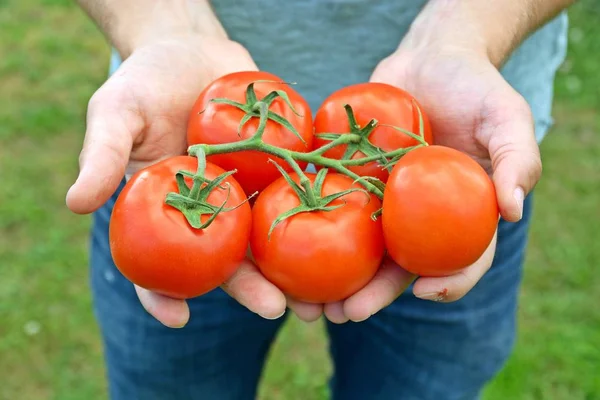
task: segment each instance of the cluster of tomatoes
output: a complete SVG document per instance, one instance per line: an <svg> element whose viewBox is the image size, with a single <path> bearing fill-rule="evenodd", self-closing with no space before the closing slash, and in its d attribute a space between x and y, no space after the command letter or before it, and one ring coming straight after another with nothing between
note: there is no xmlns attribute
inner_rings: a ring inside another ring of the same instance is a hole
<svg viewBox="0 0 600 400"><path fill-rule="evenodd" d="M251 257L265 277L290 296L302 301L323 303L341 300L355 293L371 280L386 254L402 268L420 276L440 276L455 273L476 261L491 242L498 222L498 208L493 184L484 170L473 159L458 151L433 144L431 129L426 115L410 94L398 88L378 83L364 83L343 88L329 96L313 116L305 99L276 76L265 72L243 72L227 75L212 82L199 96L188 121L188 145L214 145L237 142L253 137L259 128L259 118L250 118L244 108L230 105L247 106L275 91L281 95L269 103L269 111L289 122L296 132L273 119L268 120L261 137L263 142L293 152L310 152L328 144L321 133L343 134L359 130L374 120L378 122L368 134L369 146L383 153L416 146L387 169L377 160L347 167L358 176L375 178L385 184L382 198L362 190L352 191L333 200L323 209L294 213L273 227L276 220L302 204L301 196L270 160L274 160L297 184L301 179L283 159L255 150L208 155L203 173L207 183L232 170L237 170L207 192L200 193L193 188L193 174L198 168L198 157L178 156L157 163L137 172L128 182L115 203L110 226L110 245L115 264L130 281L144 288L176 298L189 298L201 295L221 285L233 274L245 257ZM360 181L330 170L320 183L315 173L304 173L322 198L362 186ZM200 223L212 219L206 228L194 228L181 210L166 204L165 197L175 191L194 198L191 210L198 210ZM349 144L328 149L321 156L336 160L366 157L362 151L349 152ZM423 140L405 134L401 131L419 132ZM201 212L206 208L222 210L217 215ZM351 105L355 121L349 120L346 105ZM228 98L230 103L211 102L216 98ZM254 90L250 97L246 88L254 81ZM190 171L180 179L175 176L182 171ZM251 201L246 200L255 192L260 193ZM304 170L308 163L298 162Z"/></svg>

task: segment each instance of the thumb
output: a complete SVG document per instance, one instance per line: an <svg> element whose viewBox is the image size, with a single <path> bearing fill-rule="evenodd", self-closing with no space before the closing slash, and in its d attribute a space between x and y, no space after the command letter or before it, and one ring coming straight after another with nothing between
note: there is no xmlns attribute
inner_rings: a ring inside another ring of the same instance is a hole
<svg viewBox="0 0 600 400"><path fill-rule="evenodd" d="M511 96L504 96L505 100L494 106L494 111L485 113L482 122L479 133L481 141L488 148L492 163L493 179L496 190L501 215L506 221L517 222L522 218L524 198L528 195L540 179L542 171L542 166L539 149L535 136L533 119L530 108L523 98L515 93Z"/></svg>
<svg viewBox="0 0 600 400"><path fill-rule="evenodd" d="M87 127L82 151L79 158L80 170L78 178L68 192L66 198L67 207L74 212L82 214L93 212L107 201L117 188L124 175L135 137L143 130L143 120L137 109L135 100L128 90L126 85L118 78L110 78L92 97L88 105L87 120Z"/></svg>

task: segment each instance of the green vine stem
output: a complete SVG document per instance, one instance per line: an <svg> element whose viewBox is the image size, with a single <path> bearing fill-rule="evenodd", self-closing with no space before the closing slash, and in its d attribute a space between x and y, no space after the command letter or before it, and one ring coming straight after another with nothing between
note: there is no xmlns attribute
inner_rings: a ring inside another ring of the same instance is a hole
<svg viewBox="0 0 600 400"><path fill-rule="evenodd" d="M217 154L238 152L251 150L266 153L279 158L285 160L300 177L302 186L306 187L309 181L299 166L297 161L305 162L331 169L350 177L361 183L365 189L383 199L383 191L374 184L348 169L347 166L361 165L384 158L388 160L398 159L410 151L427 144L426 143L404 148L397 149L393 151L356 159L339 160L325 157L321 155L329 149L340 145L358 142L361 138L354 134L340 135L325 146L306 153L284 149L265 143L261 138L256 136L237 142L213 145L201 144L190 146L187 153L197 157L200 151L207 156Z"/></svg>
<svg viewBox="0 0 600 400"><path fill-rule="evenodd" d="M364 159L346 160L339 160L327 158L321 155L324 151L325 147L305 153L283 149L266 143L255 136L238 142L213 145L202 144L191 146L188 150L189 154L197 157L200 151L208 156L217 154L238 152L245 151L259 151L279 158L285 160L300 177L302 186L305 187L310 182L299 166L297 161L307 162L327 168L333 169L362 183L365 189L383 199L383 192L373 184L365 181L357 174L348 169L346 165L362 165L359 160L365 163ZM341 136L327 145L333 147L340 145L349 143L358 140L355 136L349 134ZM405 152L408 149L400 149L394 152L398 154Z"/></svg>
<svg viewBox="0 0 600 400"><path fill-rule="evenodd" d="M321 187L329 168L353 179L371 193L382 199L385 187L384 183L376 178L360 176L347 167L358 166L375 161L388 170L405 154L417 148L428 145L424 138L422 113L417 103L413 102L419 116L419 134L414 133L395 126L380 124L374 119L363 127L359 126L350 105L344 105L351 132L343 133L325 133L318 136L331 141L325 145L308 152L291 151L264 142L262 138L268 121L280 124L297 137L302 139L291 123L281 116L270 111L269 107L276 98L280 98L298 115L285 92L281 90L274 91L259 100L254 92L254 82L247 87L245 104L222 98L212 99L211 102L233 106L245 112L238 128L238 135L246 123L253 118L259 118L259 123L255 133L252 137L236 142L220 144L201 144L193 145L188 148L188 154L198 158L198 171L194 175L180 171L177 178L180 193L170 193L167 197L166 202L182 211L192 226L201 228L210 224L219 213L230 210L225 208L223 203L219 208L205 203L209 192L216 188L224 179L235 171L227 172L211 182L206 181L203 176L207 156L219 154L247 151L259 151L285 161L299 177L299 185L291 179L287 172L278 164L271 160L298 195L301 203L297 208L279 217L271 228L284 219L299 212L318 210L328 211L338 207L329 206L330 202L350 192L363 189L353 189L325 197L321 197ZM371 143L368 137L377 126L389 126L415 139L419 144L386 152ZM303 162L323 167L317 175L314 186L297 162ZM325 158L324 153L333 148L346 144L346 150L342 159ZM190 190L184 182L184 176L192 177L194 184ZM209 220L205 224L200 224L200 214L211 214ZM351 158L358 151L362 152L365 157ZM380 210L372 216L375 218L380 214Z"/></svg>

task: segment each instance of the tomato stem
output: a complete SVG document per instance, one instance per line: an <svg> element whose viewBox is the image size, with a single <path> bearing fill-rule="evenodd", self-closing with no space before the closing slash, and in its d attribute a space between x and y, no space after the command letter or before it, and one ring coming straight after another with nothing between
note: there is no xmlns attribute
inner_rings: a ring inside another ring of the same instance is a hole
<svg viewBox="0 0 600 400"><path fill-rule="evenodd" d="M217 154L229 153L245 151L260 151L284 160L288 163L302 179L303 175L306 179L301 182L304 186L307 179L304 173L296 161L302 161L333 169L354 179L359 179L360 176L346 168L340 160L330 159L317 154L292 151L280 148L263 142L253 137L239 142L212 145L202 144L190 146L187 152L193 156L200 157L204 154L207 156ZM372 184L367 182L361 182L369 192L373 193L380 198L383 198L383 192ZM342 143L347 140L344 135L339 138ZM358 159L351 161L360 161Z"/></svg>
<svg viewBox="0 0 600 400"><path fill-rule="evenodd" d="M199 201L200 192L202 185L206 182L204 176L206 168L206 157L202 155L198 157L198 165L196 174L192 176L193 184L191 189L188 196L192 199Z"/></svg>
<svg viewBox="0 0 600 400"><path fill-rule="evenodd" d="M308 155L317 155L321 156L327 151L342 144L351 143L358 143L361 139L359 135L354 134L350 133L345 135L330 134L320 134L316 136L327 138L327 135L335 135L332 141L327 144L308 153Z"/></svg>
<svg viewBox="0 0 600 400"><path fill-rule="evenodd" d="M226 212L234 210L253 197L256 193L251 196L236 206L229 208L225 207L230 195L230 185L226 182L222 187L221 185L229 176L235 174L236 170L228 171L218 176L213 180L209 180L205 178L206 164L206 160L203 148L197 150L198 165L196 173L192 174L186 171L178 171L176 177L179 193L173 192L168 193L165 200L166 204L179 210L184 215L188 222L193 228L200 229L204 229L208 227L221 212ZM215 190L227 190L226 200L218 206L213 205L208 202L208 197ZM191 190L185 181L185 177L191 178L193 183ZM208 215L208 219L202 223L202 215Z"/></svg>
<svg viewBox="0 0 600 400"><path fill-rule="evenodd" d="M291 123L286 119L280 115L268 109L277 98L281 98L290 108L294 114L301 116L293 106L286 92L282 90L275 90L266 95L263 99L259 100L254 89L254 85L260 81L249 83L246 90L245 103L242 103L225 98L214 98L209 101L213 103L230 105L239 109L245 113L238 126L238 136L241 137L241 132L246 123L251 119L256 117L263 121L257 129L255 136L262 137L266 124L266 120L270 120L281 125L293 133L302 143L306 145L305 140ZM283 84L286 82L280 82Z"/></svg>
<svg viewBox="0 0 600 400"><path fill-rule="evenodd" d="M271 229L278 223L295 213L313 210L331 210L330 202L350 192L363 189L351 189L342 193L321 198L321 189L327 170L331 169L352 178L369 192L382 199L385 187L383 182L373 177L361 177L348 167L364 165L376 161L389 171L402 156L416 148L429 145L424 139L424 122L422 113L417 103L413 102L419 116L419 133L417 134L398 127L380 124L374 118L363 127L360 126L350 105L344 105L349 124L350 132L338 133L324 133L315 135L330 142L321 147L308 152L293 151L275 146L264 142L263 136L269 120L284 127L306 144L302 137L288 120L268 109L276 99L281 99L298 116L285 90L274 90L261 99L257 97L254 87L255 82L248 85L243 103L224 98L214 98L211 102L230 105L245 112L238 127L239 137L246 123L253 118L259 118L259 123L255 133L252 137L235 142L220 144L199 144L188 147L188 153L198 158L198 171L192 177L194 186L190 189L183 183L183 173L178 178L179 194L168 197L167 202L182 210L189 220L186 209L195 207L195 214L199 210L206 211L206 187L212 185L214 190L225 178L220 177L209 183L205 180L206 156L225 153L248 151L259 151L273 156L275 160L271 160L298 195L301 205L277 219ZM388 126L406 134L417 141L417 145L386 152L369 141L369 136L379 126ZM300 161L323 167L319 172L313 186L298 163ZM347 146L343 156L340 160L326 157L324 153L338 146ZM299 184L292 180L288 173L276 160L285 161L298 176ZM217 213L226 210L223 203L220 208L210 208L211 218ZM200 225L194 216L192 225ZM362 157L352 157L358 152L362 153ZM381 212L373 214L375 219ZM177 196L184 196L184 200Z"/></svg>
<svg viewBox="0 0 600 400"><path fill-rule="evenodd" d="M354 135L358 139L348 144L341 160L353 160L356 153L362 153L363 157L358 158L359 160L369 156L369 162L378 161L384 168L389 160L383 156L384 152L369 141L369 135L379 126L378 121L374 119L370 120L364 127L360 127L356 119L353 109L349 104L345 104L344 108L347 116L350 132L346 133L318 134L317 136L323 139L335 141L336 138L340 136ZM356 164L350 165L363 165L368 162L363 160Z"/></svg>
<svg viewBox="0 0 600 400"><path fill-rule="evenodd" d="M322 194L322 188L328 171L326 168L319 171L312 186L309 179L302 173L299 180L302 182L302 177L306 178L306 183L302 183L303 187L300 187L283 168L274 161L270 160L280 172L284 178L296 193L300 201L298 206L278 216L273 222L268 233L268 239L270 239L271 234L277 225L286 219L292 216L303 212L322 211L331 211L343 206L345 204L329 205L334 201L348 194L359 191L365 193L367 197L367 202L370 198L368 192L360 188L352 188L323 197Z"/></svg>

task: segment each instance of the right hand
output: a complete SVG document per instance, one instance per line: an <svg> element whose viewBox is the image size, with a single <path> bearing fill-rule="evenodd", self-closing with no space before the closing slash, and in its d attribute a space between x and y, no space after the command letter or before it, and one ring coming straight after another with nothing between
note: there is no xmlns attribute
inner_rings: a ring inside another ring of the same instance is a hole
<svg viewBox="0 0 600 400"><path fill-rule="evenodd" d="M237 43L224 39L191 36L166 39L136 49L90 100L87 113L87 127L80 159L80 174L66 196L67 205L73 212L82 214L91 213L103 205L115 191L123 177L166 158L186 153L186 134L188 115L198 95L210 82L223 75L234 72L257 69L248 52ZM273 319L282 315L286 308L286 299L282 292L262 276L252 262L246 260L230 280L223 285L224 290L248 309L266 318ZM146 310L165 325L171 327L183 327L189 319L189 308L185 301L170 298L136 287L138 297ZM316 306L290 303L300 318L307 320L318 318L322 310Z"/></svg>

